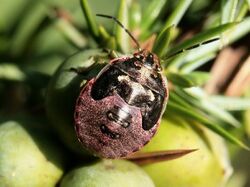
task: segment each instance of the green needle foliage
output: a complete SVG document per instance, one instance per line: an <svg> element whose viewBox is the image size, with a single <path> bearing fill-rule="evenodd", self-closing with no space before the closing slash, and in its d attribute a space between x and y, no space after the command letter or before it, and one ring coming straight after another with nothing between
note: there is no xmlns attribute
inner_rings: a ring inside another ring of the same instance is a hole
<svg viewBox="0 0 250 187"><path fill-rule="evenodd" d="M162 57L166 52L168 48L173 34L174 28L174 26L169 26L171 27L168 27L161 32L160 33L157 37L153 47L152 51L160 57Z"/></svg>
<svg viewBox="0 0 250 187"><path fill-rule="evenodd" d="M115 27L115 35L116 39L119 49L125 53L128 53L129 51L130 46L129 45L129 37L127 33L123 31L125 30L117 24ZM126 0L121 0L120 3L120 5L118 11L117 19L126 27L128 27L128 20L129 22L128 13L128 6Z"/></svg>
<svg viewBox="0 0 250 187"><path fill-rule="evenodd" d="M167 28L171 26L172 25L178 25L178 23L179 23L181 19L184 15L188 8L191 4L194 1L192 0L181 0L182 1L178 2L178 5L177 6L168 18L165 23L164 29L165 28Z"/></svg>
<svg viewBox="0 0 250 187"><path fill-rule="evenodd" d="M85 16L88 27L92 35L95 39L98 39L99 37L99 32L97 24L95 17L95 16L92 12L89 5L87 4L89 3L85 0L81 0L81 5L83 10L84 16Z"/></svg>

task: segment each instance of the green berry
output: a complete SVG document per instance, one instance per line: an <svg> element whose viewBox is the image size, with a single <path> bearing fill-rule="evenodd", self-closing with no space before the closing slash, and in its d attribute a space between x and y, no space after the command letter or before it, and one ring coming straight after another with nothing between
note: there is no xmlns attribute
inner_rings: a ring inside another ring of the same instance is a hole
<svg viewBox="0 0 250 187"><path fill-rule="evenodd" d="M219 136L203 128L202 129L196 124L191 122L189 123L181 119L170 120L162 119L159 131L149 144L144 147L143 151L148 152L160 150L187 149L198 149L198 150L181 158L171 161L160 162L143 166L143 168L153 180L157 187L222 187L232 171L230 165L227 155L227 152L225 144Z"/></svg>
<svg viewBox="0 0 250 187"><path fill-rule="evenodd" d="M70 172L64 177L61 183L60 187L117 187L155 187L152 181L146 173L139 167L131 162L123 160L102 160L90 165L81 167Z"/></svg>
<svg viewBox="0 0 250 187"><path fill-rule="evenodd" d="M46 103L46 110L49 118L53 126L58 133L61 139L65 144L69 148L74 152L83 155L87 156L87 152L83 149L78 140L74 128L74 111L76 100L80 92L82 86L88 80L97 75L103 65L108 62L107 53L103 53L102 50L95 49L89 50L81 51L73 55L66 60L58 69L52 78L49 84L47 92ZM87 70L85 74L79 74L71 69L73 68L86 68Z"/></svg>
<svg viewBox="0 0 250 187"><path fill-rule="evenodd" d="M63 173L63 153L53 139L47 135L48 134L41 129L34 130L28 127L15 121L8 121L0 125L0 187L54 187L61 177Z"/></svg>

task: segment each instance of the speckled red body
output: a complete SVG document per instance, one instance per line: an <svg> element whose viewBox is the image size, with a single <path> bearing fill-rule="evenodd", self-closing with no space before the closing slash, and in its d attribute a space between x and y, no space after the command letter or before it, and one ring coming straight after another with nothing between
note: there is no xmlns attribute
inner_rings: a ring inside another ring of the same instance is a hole
<svg viewBox="0 0 250 187"><path fill-rule="evenodd" d="M124 157L138 150L146 144L152 137L155 133L159 124L161 116L164 110L168 96L167 84L165 78L161 75L159 60L155 55L146 51L140 51L132 57L114 59L110 64L103 68L99 75L86 83L81 92L78 98L75 109L75 127L77 134L79 140L85 148L89 150L96 155L106 158L115 158Z"/></svg>

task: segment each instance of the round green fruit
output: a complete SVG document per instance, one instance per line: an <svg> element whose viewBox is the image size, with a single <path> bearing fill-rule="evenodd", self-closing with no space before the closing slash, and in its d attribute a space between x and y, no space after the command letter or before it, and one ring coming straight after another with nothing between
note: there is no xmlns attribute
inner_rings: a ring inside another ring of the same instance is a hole
<svg viewBox="0 0 250 187"><path fill-rule="evenodd" d="M138 166L128 161L122 160L102 160L91 165L82 167L74 170L68 173L63 179L61 183L60 187L102 187L100 186L107 187L154 187L154 184L147 174Z"/></svg>
<svg viewBox="0 0 250 187"><path fill-rule="evenodd" d="M54 187L61 177L63 173L64 160L62 151L51 137L48 136L46 132L42 132L42 130L38 129L30 128L22 124L15 121L8 121L0 124L0 187L5 187Z"/></svg>
<svg viewBox="0 0 250 187"><path fill-rule="evenodd" d="M74 107L82 86L88 80L97 75L101 68L109 61L107 53L103 53L102 50L95 49L93 50L89 50L81 51L73 55L66 60L58 69L52 78L49 84L47 92L46 101L46 110L49 118L52 124L58 133L61 139L67 147L76 153L87 156L87 153L82 147L78 141L74 128ZM82 69L86 68L86 73L78 73L72 70L72 68L76 69L80 68Z"/></svg>
<svg viewBox="0 0 250 187"><path fill-rule="evenodd" d="M227 155L226 146L220 137L210 131L200 127L199 125L191 122L189 123L181 119L176 119L170 120L162 119L161 125L159 131L149 144L144 147L142 151L147 152L162 150L185 149L198 149L198 150L183 157L175 160L155 163L143 166L143 168L153 180L157 187L222 187L232 171Z"/></svg>

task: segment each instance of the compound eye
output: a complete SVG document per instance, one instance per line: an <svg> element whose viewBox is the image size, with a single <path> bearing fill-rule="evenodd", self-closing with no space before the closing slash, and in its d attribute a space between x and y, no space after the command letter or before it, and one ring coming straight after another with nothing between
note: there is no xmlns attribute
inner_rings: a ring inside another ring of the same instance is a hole
<svg viewBox="0 0 250 187"><path fill-rule="evenodd" d="M147 61L150 63L153 63L154 62L154 58L153 54L150 53L147 57L146 60Z"/></svg>
<svg viewBox="0 0 250 187"><path fill-rule="evenodd" d="M144 55L139 55L139 54L134 57L140 61L142 61L144 57L142 56Z"/></svg>
<svg viewBox="0 0 250 187"><path fill-rule="evenodd" d="M150 58L153 58L153 54L151 52L149 55Z"/></svg>
<svg viewBox="0 0 250 187"><path fill-rule="evenodd" d="M153 68L154 64L154 58L152 54L151 53L146 57L145 64L146 65L150 67Z"/></svg>

